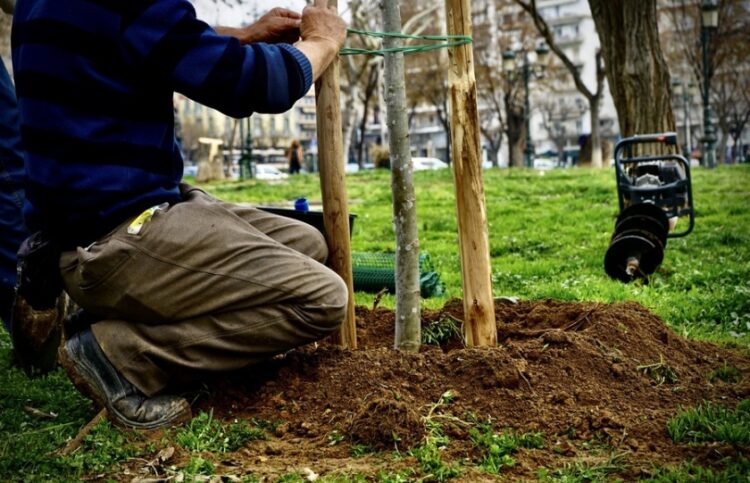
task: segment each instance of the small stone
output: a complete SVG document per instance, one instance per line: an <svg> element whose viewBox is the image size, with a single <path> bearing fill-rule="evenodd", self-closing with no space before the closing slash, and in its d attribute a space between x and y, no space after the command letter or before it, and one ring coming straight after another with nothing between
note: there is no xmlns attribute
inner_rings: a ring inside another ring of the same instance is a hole
<svg viewBox="0 0 750 483"><path fill-rule="evenodd" d="M316 481L319 477L319 475L309 468L308 469L307 467L302 469L303 477L304 475L305 480L312 482Z"/></svg>
<svg viewBox="0 0 750 483"><path fill-rule="evenodd" d="M157 460L162 463L168 462L173 456L175 452L175 448L171 446L161 450L157 455Z"/></svg>
<svg viewBox="0 0 750 483"><path fill-rule="evenodd" d="M494 302L497 304L511 305L515 305L519 303L519 298L514 296L502 296L494 298Z"/></svg>

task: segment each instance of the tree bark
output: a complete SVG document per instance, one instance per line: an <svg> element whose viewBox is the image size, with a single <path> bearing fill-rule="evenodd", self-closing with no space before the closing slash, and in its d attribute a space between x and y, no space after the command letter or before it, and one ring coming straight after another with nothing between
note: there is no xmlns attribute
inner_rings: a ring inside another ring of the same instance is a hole
<svg viewBox="0 0 750 483"><path fill-rule="evenodd" d="M589 104L591 120L591 130L589 142L591 147L591 166L594 168L603 168L602 149L599 120L601 95L589 98Z"/></svg>
<svg viewBox="0 0 750 483"><path fill-rule="evenodd" d="M363 111L361 121L359 127L359 141L357 162L360 169L364 169L365 159L365 152L366 144L365 140L367 124L367 119L369 108L369 102L365 102L363 105Z"/></svg>
<svg viewBox="0 0 750 483"><path fill-rule="evenodd" d="M342 113L342 125L344 164L348 163L351 146L351 141L355 123L356 111L356 103L359 97L359 87L356 82L352 81L350 86L347 86L344 93L345 97L344 109Z"/></svg>
<svg viewBox="0 0 750 483"><path fill-rule="evenodd" d="M515 106L513 102L511 93L506 93L505 97L506 113L506 134L508 139L509 159L508 167L524 167L523 150L525 145L524 110Z"/></svg>
<svg viewBox="0 0 750 483"><path fill-rule="evenodd" d="M418 352L421 341L419 266L419 243L417 231L416 202L413 180L413 169L410 150L403 53L385 53L385 88L389 125L389 144L391 160L391 183L393 199L393 220L396 236L396 312L395 349L413 352ZM401 32L401 18L398 0L383 0L382 9L385 31L390 32ZM393 38L385 38L384 43L385 50L400 46L400 40Z"/></svg>
<svg viewBox="0 0 750 483"><path fill-rule="evenodd" d="M670 75L662 53L658 35L656 6L657 0L589 0L592 14L600 40L605 72L618 115L622 136L675 131L675 122L671 106Z"/></svg>
<svg viewBox="0 0 750 483"><path fill-rule="evenodd" d="M370 105L372 98L376 93L378 88L378 68L375 64L369 67L369 71L367 75L367 83L363 92L362 93L362 116L359 128L359 141L357 161L360 169L364 169L366 143L365 141L367 129L367 121L369 113Z"/></svg>

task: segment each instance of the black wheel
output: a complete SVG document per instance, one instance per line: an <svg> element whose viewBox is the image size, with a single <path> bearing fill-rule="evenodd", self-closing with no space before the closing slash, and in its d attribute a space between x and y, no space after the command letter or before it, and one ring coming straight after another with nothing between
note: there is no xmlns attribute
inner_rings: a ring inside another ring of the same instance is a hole
<svg viewBox="0 0 750 483"><path fill-rule="evenodd" d="M664 247L658 237L652 233L641 230L628 230L617 235L612 241L605 256L605 270L610 277L625 282L629 282L636 278L642 278L654 272L663 261L664 253ZM638 261L637 269L632 274L628 272L628 265L631 258Z"/></svg>

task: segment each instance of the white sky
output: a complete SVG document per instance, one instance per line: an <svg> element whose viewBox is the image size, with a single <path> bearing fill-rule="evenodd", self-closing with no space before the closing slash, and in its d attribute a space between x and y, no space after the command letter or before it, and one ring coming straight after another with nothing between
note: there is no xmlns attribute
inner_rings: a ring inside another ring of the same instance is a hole
<svg viewBox="0 0 750 483"><path fill-rule="evenodd" d="M302 10L306 4L305 0L244 0L242 6L228 6L220 0L193 0L198 17L212 25L233 26L237 26L250 23L255 18L275 7L283 7L298 11ZM228 0L228 3L232 4L236 3L236 0Z"/></svg>

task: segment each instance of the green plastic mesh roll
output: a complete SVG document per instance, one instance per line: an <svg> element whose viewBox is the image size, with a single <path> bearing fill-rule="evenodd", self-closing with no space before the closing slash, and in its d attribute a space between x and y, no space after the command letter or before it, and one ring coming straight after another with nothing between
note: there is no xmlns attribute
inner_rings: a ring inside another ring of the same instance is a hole
<svg viewBox="0 0 750 483"><path fill-rule="evenodd" d="M354 290L375 293L379 292L384 288L395 294L395 255L387 253L368 253L356 252L352 254ZM444 291L444 286L433 266L428 254L424 252L420 254L420 291L423 298L442 295Z"/></svg>

